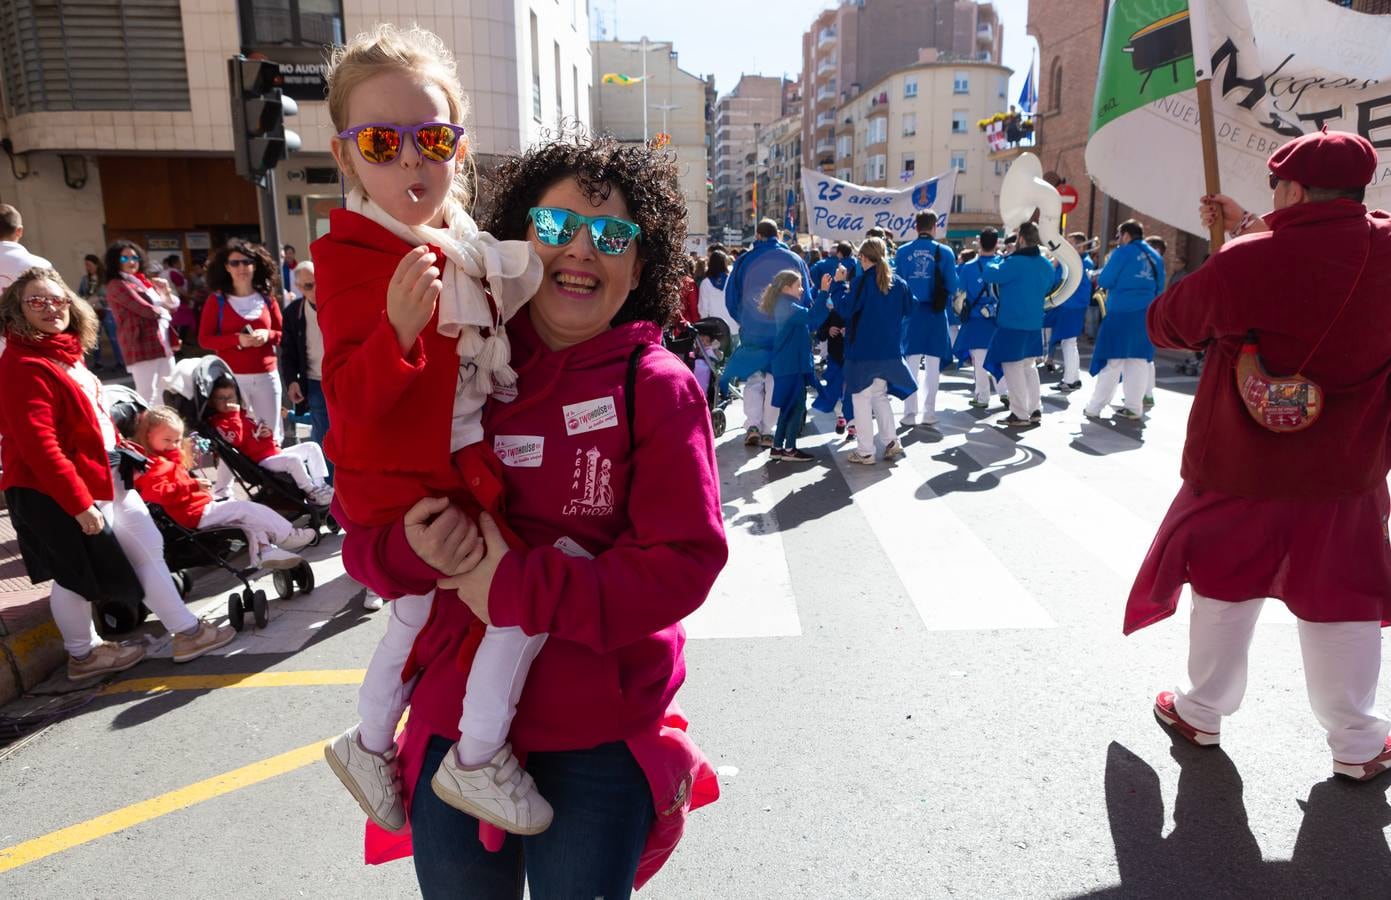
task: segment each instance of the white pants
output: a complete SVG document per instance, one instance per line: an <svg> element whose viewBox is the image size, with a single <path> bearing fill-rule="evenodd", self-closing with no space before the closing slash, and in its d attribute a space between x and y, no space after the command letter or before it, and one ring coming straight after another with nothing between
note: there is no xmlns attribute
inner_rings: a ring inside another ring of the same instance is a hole
<svg viewBox="0 0 1391 900"><path fill-rule="evenodd" d="M1070 385L1077 383L1080 379L1080 355L1077 337L1064 339L1059 342L1063 363L1062 381Z"/></svg>
<svg viewBox="0 0 1391 900"><path fill-rule="evenodd" d="M1363 763L1382 753L1391 724L1374 709L1381 661L1381 626L1375 621L1318 623L1299 620L1298 625L1308 696L1315 716L1328 733L1327 741L1335 760L1350 763ZM1200 731L1220 732L1221 718L1238 710L1246 688L1248 653L1264 599L1228 603L1193 593L1188 670L1189 688L1176 691L1176 707L1181 717Z"/></svg>
<svg viewBox="0 0 1391 900"><path fill-rule="evenodd" d="M1148 366L1148 384L1145 396L1153 398L1157 383L1157 378L1156 365L1154 361L1149 361Z"/></svg>
<svg viewBox="0 0 1391 900"><path fill-rule="evenodd" d="M281 385L278 372L253 374L234 374L243 402L248 406L248 414L253 420L261 422L272 428L274 440L280 445L283 441L283 412L281 408Z"/></svg>
<svg viewBox="0 0 1391 900"><path fill-rule="evenodd" d="M1009 395L1009 408L1011 413L1018 418L1027 419L1036 411L1041 411L1041 386L1035 358L1003 363L1004 379L1010 386ZM1005 390L1002 383L1001 391Z"/></svg>
<svg viewBox="0 0 1391 900"><path fill-rule="evenodd" d="M746 381L743 390L743 404L746 422L745 427L756 427L763 433L772 433L776 426L778 411L773 405L773 376L769 373L760 372L752 374Z"/></svg>
<svg viewBox="0 0 1391 900"><path fill-rule="evenodd" d="M1138 415L1143 413L1143 399L1149 380L1147 361L1139 358L1110 359L1106 367L1097 375L1092 396L1085 409L1090 415L1099 415L1111 401L1119 383L1123 382L1125 407Z"/></svg>
<svg viewBox="0 0 1391 900"><path fill-rule="evenodd" d="M985 362L988 352L988 348L978 348L969 350L974 374L974 395L976 400L981 403L988 403L992 392L991 385L992 377L985 367ZM1006 381L1002 377L998 383L998 389L1001 394L1007 394Z"/></svg>
<svg viewBox="0 0 1391 900"><path fill-rule="evenodd" d="M936 401L940 380L940 369L941 361L939 357L922 354L909 355L905 360L915 382L916 391L904 400L904 412L906 416L916 416L919 408L919 396L922 395L923 421L930 424L936 420ZM924 367L919 369L920 362Z"/></svg>
<svg viewBox="0 0 1391 900"><path fill-rule="evenodd" d="M134 571L145 594L143 602L172 633L190 632L198 627L198 620L185 606L163 557L163 539L138 492L125 490L117 474L115 478L115 498L111 501L97 501L96 505L112 528L117 540ZM101 642L94 625L92 609L88 599L55 583L51 589L50 606L66 651L73 656L85 656Z"/></svg>
<svg viewBox="0 0 1391 900"><path fill-rule="evenodd" d="M319 444L307 441L281 449L278 453L261 461L259 466L270 471L287 473L302 491L307 491L325 484L328 474L326 462L322 449Z"/></svg>
<svg viewBox="0 0 1391 900"><path fill-rule="evenodd" d="M711 369L704 359L698 358L694 363L694 375L701 390L708 397L712 375Z"/></svg>
<svg viewBox="0 0 1391 900"><path fill-rule="evenodd" d="M548 635L527 636L519 627L502 628L489 626L474 658L467 681L466 698L459 723L461 735L458 748L461 763L477 766L490 760L504 744L530 667ZM391 743L413 686L401 682L401 674L416 637L428 618L435 594L405 596L390 602L386 633L372 656L359 695L360 736L364 747L382 753Z"/></svg>
<svg viewBox="0 0 1391 900"><path fill-rule="evenodd" d="M873 454L875 450L874 426L877 421L879 433L888 444L895 440L895 424L887 390L887 381L876 377L866 389L852 395L852 403L856 433L857 451L862 454Z"/></svg>
<svg viewBox="0 0 1391 900"><path fill-rule="evenodd" d="M235 527L246 531L256 545L277 544L289 537L293 529L293 524L270 507L251 501L228 500L209 504L204 511L198 525L199 530L223 527Z"/></svg>
<svg viewBox="0 0 1391 900"><path fill-rule="evenodd" d="M133 388L138 395L150 405L163 405L163 380L173 373L173 361L171 357L166 356L140 362L127 363L126 367L133 380Z"/></svg>

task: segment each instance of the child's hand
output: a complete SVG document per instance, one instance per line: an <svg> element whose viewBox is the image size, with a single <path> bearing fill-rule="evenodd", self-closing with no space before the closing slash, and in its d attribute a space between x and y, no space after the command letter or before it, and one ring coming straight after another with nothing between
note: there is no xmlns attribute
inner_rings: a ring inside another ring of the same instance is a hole
<svg viewBox="0 0 1391 900"><path fill-rule="evenodd" d="M388 287L387 300L387 316L396 334L402 355L407 355L433 314L436 301L442 289L441 270L432 265L437 258L424 245L413 249L402 258Z"/></svg>
<svg viewBox="0 0 1391 900"><path fill-rule="evenodd" d="M271 436L273 433L272 429L265 423L258 423L255 432L255 437L259 439L263 439Z"/></svg>
<svg viewBox="0 0 1391 900"><path fill-rule="evenodd" d="M428 497L416 502L405 515L403 523L408 544L421 560L446 576L464 570L466 561L482 552L483 546L478 529L470 517L444 497Z"/></svg>
<svg viewBox="0 0 1391 900"><path fill-rule="evenodd" d="M198 485L204 492L211 493L213 486L209 480L200 477L195 479L195 480Z"/></svg>
<svg viewBox="0 0 1391 900"><path fill-rule="evenodd" d="M832 276L828 273L821 276L820 289L823 291L829 291L832 283Z"/></svg>

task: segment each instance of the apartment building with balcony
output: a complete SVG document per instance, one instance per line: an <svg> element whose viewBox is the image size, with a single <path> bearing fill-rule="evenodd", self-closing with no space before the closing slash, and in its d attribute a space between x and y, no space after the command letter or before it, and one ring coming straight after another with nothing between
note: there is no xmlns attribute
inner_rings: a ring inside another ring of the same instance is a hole
<svg viewBox="0 0 1391 900"><path fill-rule="evenodd" d="M999 192L1007 165L988 159L988 148L975 123L994 112L1007 94L1011 70L996 63L957 59L930 49L921 52L919 61L891 72L845 103L842 131L838 137L836 177L868 186L900 189L953 169L958 171L954 196L947 201L950 212L948 239L961 245L983 227L999 222Z"/></svg>
<svg viewBox="0 0 1391 900"><path fill-rule="evenodd" d="M802 126L800 111L796 111L775 121L760 131L754 175L758 185L756 210L751 209L750 218L755 221L760 218L772 218L782 226L786 221L789 193L793 198L797 231L805 231L805 220L800 208L801 187L800 183Z"/></svg>
<svg viewBox="0 0 1391 900"><path fill-rule="evenodd" d="M471 107L468 119L470 150L484 168L496 155L525 148L568 118L588 125L591 71L586 4L580 0L480 0L468 5L396 0L388 11L374 0L109 0L101 4L60 4L38 0L3 0L0 4L0 132L8 151L0 162L0 200L18 207L26 219L25 243L77 283L84 253L100 253L112 239L132 239L158 258L172 252L199 259L233 235L260 239L258 191L235 174L227 60L240 52L272 59L286 66L286 91L298 101L299 115L286 122L304 144L276 169L279 234L301 251L326 229L329 210L340 205L341 190L328 148L333 131L323 94L322 70L328 47L383 20L428 27L452 47Z"/></svg>
<svg viewBox="0 0 1391 900"><path fill-rule="evenodd" d="M731 92L718 98L715 115L715 156L713 164L713 195L711 203L711 234L723 236L726 228L743 235L752 231L752 180L758 142L763 128L771 125L785 115L789 94L787 82L780 78L744 75Z"/></svg>
<svg viewBox="0 0 1391 900"><path fill-rule="evenodd" d="M993 4L967 0L846 0L818 15L803 36L803 164L831 174L844 168L838 149L844 118L842 108L847 98L899 68L915 62L921 49L928 48L963 59L999 63L1002 44L1000 21Z"/></svg>

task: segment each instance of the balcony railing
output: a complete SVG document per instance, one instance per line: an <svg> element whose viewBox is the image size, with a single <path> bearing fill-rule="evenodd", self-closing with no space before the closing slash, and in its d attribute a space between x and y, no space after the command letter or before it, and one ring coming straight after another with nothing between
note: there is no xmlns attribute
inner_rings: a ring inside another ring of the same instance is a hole
<svg viewBox="0 0 1391 900"><path fill-rule="evenodd" d="M816 155L829 154L833 154L835 151L835 144L831 142L823 142L816 145Z"/></svg>
<svg viewBox="0 0 1391 900"><path fill-rule="evenodd" d="M833 56L829 56L822 59L816 70L817 75L822 75L834 71L837 65L837 59Z"/></svg>
<svg viewBox="0 0 1391 900"><path fill-rule="evenodd" d="M822 112L816 118L816 127L819 128L835 124L836 116L834 112Z"/></svg>
<svg viewBox="0 0 1391 900"><path fill-rule="evenodd" d="M833 83L821 86L817 91L816 98L819 101L835 98L837 93Z"/></svg>
<svg viewBox="0 0 1391 900"><path fill-rule="evenodd" d="M832 28L824 28L818 33L817 46L819 47L823 46L836 40L838 35L836 29Z"/></svg>

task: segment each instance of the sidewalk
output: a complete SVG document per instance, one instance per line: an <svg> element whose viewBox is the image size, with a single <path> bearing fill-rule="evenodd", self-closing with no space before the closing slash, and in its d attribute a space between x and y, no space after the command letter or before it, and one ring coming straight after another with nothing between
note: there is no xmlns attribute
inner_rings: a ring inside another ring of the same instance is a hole
<svg viewBox="0 0 1391 900"><path fill-rule="evenodd" d="M50 583L34 586L29 580L19 553L18 543L7 509L0 507L0 705L4 705L46 679L64 663L65 657L60 636L51 616L48 602Z"/></svg>

